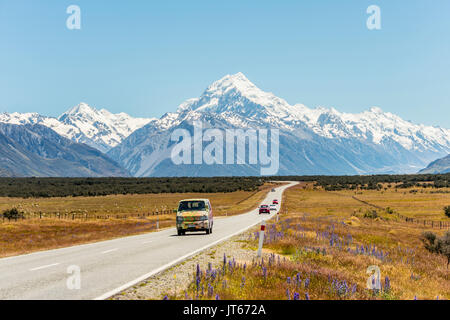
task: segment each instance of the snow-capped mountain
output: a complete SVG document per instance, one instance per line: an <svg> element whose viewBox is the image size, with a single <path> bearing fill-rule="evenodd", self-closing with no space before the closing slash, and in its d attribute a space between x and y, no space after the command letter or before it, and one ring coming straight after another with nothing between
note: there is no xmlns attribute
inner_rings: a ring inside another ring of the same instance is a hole
<svg viewBox="0 0 450 320"><path fill-rule="evenodd" d="M190 99L180 105L175 112L169 113L137 130L117 146L107 153L135 176L214 175L259 175L256 165L173 165L170 156L174 143L170 141L170 135L175 129L183 128L193 132L193 122L198 119L207 127L223 129L230 128L273 128L280 129L280 169L278 174L332 174L403 173L416 172L431 161L450 152L450 130L414 124L376 107L359 114L340 113L336 110L321 107L312 109L300 104L292 105L270 93L261 91L241 73L228 75L210 85L199 98Z"/></svg>
<svg viewBox="0 0 450 320"><path fill-rule="evenodd" d="M21 177L31 176L44 177L87 177L118 176L122 177L129 176L129 173L100 151L84 144L74 142L58 134L53 130L45 126L37 124L21 124L23 125L0 123L0 176Z"/></svg>
<svg viewBox="0 0 450 320"><path fill-rule="evenodd" d="M81 103L67 111L57 118L43 116L36 113L6 113L0 114L0 123L21 124L40 124L49 127L61 135L76 142L84 143L97 149L104 152L119 144L123 139L127 137L133 132L148 123L157 119L138 118L134 118L125 113L112 114L105 109L98 110L84 103Z"/></svg>

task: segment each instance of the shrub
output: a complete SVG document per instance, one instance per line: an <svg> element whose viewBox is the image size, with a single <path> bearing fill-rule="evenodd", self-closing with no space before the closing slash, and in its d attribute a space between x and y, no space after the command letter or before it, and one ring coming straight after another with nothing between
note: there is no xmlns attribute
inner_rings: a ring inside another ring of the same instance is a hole
<svg viewBox="0 0 450 320"><path fill-rule="evenodd" d="M438 237L432 232L424 232L422 240L426 249L431 252L445 256L447 259L447 269L450 263L450 231L447 231L443 237Z"/></svg>
<svg viewBox="0 0 450 320"><path fill-rule="evenodd" d="M364 218L369 218L374 219L378 218L378 214L376 210L369 210L371 211L367 211L364 215Z"/></svg>
<svg viewBox="0 0 450 320"><path fill-rule="evenodd" d="M450 218L450 206L446 206L444 209L444 212L446 216Z"/></svg>
<svg viewBox="0 0 450 320"><path fill-rule="evenodd" d="M12 208L12 209L5 210L3 213L3 217L7 218L9 220L13 219L17 219L22 215L19 212L16 208Z"/></svg>

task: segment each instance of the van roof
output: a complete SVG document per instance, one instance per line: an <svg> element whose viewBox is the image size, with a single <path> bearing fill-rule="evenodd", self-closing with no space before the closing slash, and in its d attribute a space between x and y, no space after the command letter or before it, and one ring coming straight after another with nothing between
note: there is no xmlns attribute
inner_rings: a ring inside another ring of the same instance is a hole
<svg viewBox="0 0 450 320"><path fill-rule="evenodd" d="M209 201L209 199L200 199L196 198L198 199L184 199L179 201L179 202L186 201Z"/></svg>

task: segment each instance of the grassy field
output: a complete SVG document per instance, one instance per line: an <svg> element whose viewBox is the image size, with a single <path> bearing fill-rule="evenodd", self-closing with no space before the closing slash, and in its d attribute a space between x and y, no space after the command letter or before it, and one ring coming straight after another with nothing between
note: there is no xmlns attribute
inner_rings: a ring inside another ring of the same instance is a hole
<svg viewBox="0 0 450 320"><path fill-rule="evenodd" d="M278 223L271 221L267 228L264 247L266 258L262 260L235 261L231 252L222 265L196 272L184 298L192 299L302 299L381 299L385 300L404 299L450 299L450 282L447 258L428 252L420 239L423 232L430 229L424 226L405 222L394 215L378 209L378 217L369 218L365 216L367 212L372 212L375 208L351 198L355 196L384 208L389 207L407 216L439 220L445 219L443 207L450 204L450 193L432 193L432 189L408 189L396 192L395 188L377 191L350 191L328 192L321 189L314 189L311 184L296 186L286 191L282 211L282 217ZM367 282L371 273L367 273L369 266L376 266L380 271L381 290L367 290ZM254 231L241 245L247 249L256 250L259 232ZM437 234L441 235L446 231L433 229Z"/></svg>
<svg viewBox="0 0 450 320"><path fill-rule="evenodd" d="M175 223L175 214L166 214L155 216L143 216L143 213L172 209L176 208L179 200L189 198L209 198L212 204L215 216L235 215L248 211L258 206L267 193L275 185L271 184L266 184L257 191L240 191L229 193L202 194L198 193L103 196L99 197L88 197L38 198L0 198L0 212L14 207L25 213L26 217L36 217L28 219L8 222L0 220L0 257L22 254L40 250L62 247L142 233L156 231L156 222L158 218L160 228L173 227ZM67 214L68 219L49 218L45 215L54 216L55 213ZM72 221L72 213L79 217ZM39 219L39 212L44 213L43 218ZM130 216L142 213L141 217ZM82 219L86 214L90 219ZM126 219L116 217L127 217Z"/></svg>

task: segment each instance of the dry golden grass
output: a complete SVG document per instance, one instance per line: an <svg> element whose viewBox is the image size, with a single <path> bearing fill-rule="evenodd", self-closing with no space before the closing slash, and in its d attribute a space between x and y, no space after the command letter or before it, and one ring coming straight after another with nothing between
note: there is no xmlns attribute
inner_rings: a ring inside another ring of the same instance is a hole
<svg viewBox="0 0 450 320"><path fill-rule="evenodd" d="M138 195L124 195L97 197L21 199L15 198L0 198L0 211L15 207L29 215L39 216L39 212L48 213L77 213L87 214L90 219L74 219L40 218L0 222L0 257L29 253L35 251L57 248L148 232L156 231L156 220L159 220L160 228L173 227L175 223L175 213L155 216L138 217L129 217L125 219L117 219L116 215L123 216L134 214L152 212L158 210L176 208L179 200L189 198L209 198L213 206L215 216L233 215L246 212L258 206L267 193L274 186L268 183L255 192L248 192L242 191L230 193L198 194L160 194ZM102 217L111 217L108 219L96 219L97 216Z"/></svg>
<svg viewBox="0 0 450 320"><path fill-rule="evenodd" d="M242 262L219 267L214 273L218 275L214 280L202 274L198 292L195 280L188 288L188 298L214 299L216 295L221 299L293 299L294 295L304 300L307 296L311 299L437 299L450 299L450 281L446 258L429 252L425 249L421 240L422 233L428 229L423 226L405 222L388 213L382 213L379 219L364 218L363 212L373 208L351 198L353 192L327 192L302 185L291 188L285 192L280 223L268 224L265 241L265 251L272 254L270 261L247 261L245 270ZM434 194L425 195L418 198L418 194L401 193L403 206L396 206L399 201L396 191L388 192L364 191L361 196L367 201L372 201L382 207L391 207L414 216L425 218L433 217L435 211L449 200L450 194L441 194L436 198ZM365 289L369 275L365 272L370 265L379 266L381 273L381 282L384 286L386 276L390 282L390 289L377 292ZM253 251L257 244L257 232L244 245ZM418 202L422 205L420 210L414 208ZM441 235L443 230L433 230ZM408 211L408 199L412 200ZM208 287L213 294L208 294ZM204 288L203 295L201 289L202 284ZM301 281L297 281L297 273Z"/></svg>

